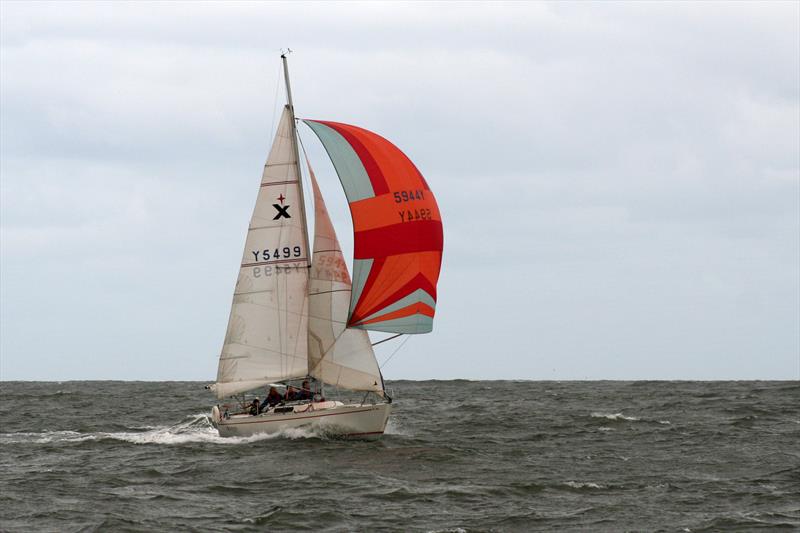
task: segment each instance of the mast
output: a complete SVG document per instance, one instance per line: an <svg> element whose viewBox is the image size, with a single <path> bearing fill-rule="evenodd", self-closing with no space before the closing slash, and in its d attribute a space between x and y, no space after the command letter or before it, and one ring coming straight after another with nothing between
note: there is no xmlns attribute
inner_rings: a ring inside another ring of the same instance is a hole
<svg viewBox="0 0 800 533"><path fill-rule="evenodd" d="M302 180L302 171L299 157L298 140L298 135L296 125L296 119L294 111L289 74L287 55L292 51L289 49L281 54L282 61L287 94L287 105L290 114L292 133L292 141L296 165L296 169L298 178L298 187L300 199L303 224L303 235L306 252L307 262L307 267L310 273L312 258L312 251L309 244L308 225ZM324 388L320 381L320 394L324 396ZM307 372L311 372L309 367Z"/></svg>
<svg viewBox="0 0 800 533"><path fill-rule="evenodd" d="M289 110L292 133L292 140L293 150L295 158L300 200L300 207L302 216L303 228L303 236L307 259L307 267L311 268L312 251L309 245L308 228L308 223L306 214L304 194L302 180L302 174L299 154L297 137L296 118L294 112L292 96L288 68L287 55L292 51L288 48L286 52L282 53L281 56L287 93L287 106Z"/></svg>

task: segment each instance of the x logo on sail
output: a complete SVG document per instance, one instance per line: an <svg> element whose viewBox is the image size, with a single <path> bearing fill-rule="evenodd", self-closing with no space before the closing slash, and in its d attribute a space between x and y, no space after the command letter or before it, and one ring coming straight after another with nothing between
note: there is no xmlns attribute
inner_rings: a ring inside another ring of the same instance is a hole
<svg viewBox="0 0 800 533"><path fill-rule="evenodd" d="M283 206L277 204L273 204L273 207L278 211L277 215L272 220L277 220L281 218L291 218L288 212L289 205Z"/></svg>

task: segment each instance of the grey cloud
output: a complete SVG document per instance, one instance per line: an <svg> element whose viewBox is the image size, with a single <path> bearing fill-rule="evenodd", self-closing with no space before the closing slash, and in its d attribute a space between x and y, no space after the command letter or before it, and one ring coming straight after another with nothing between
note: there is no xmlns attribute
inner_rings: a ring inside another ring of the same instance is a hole
<svg viewBox="0 0 800 533"><path fill-rule="evenodd" d="M433 187L444 215L446 249L434 335L412 339L387 368L388 377L673 378L797 377L800 310L800 175L800 7L795 3L592 4L284 3L25 4L4 2L0 19L0 179L2 270L2 377L212 379L225 325L237 261L274 121L279 46L293 46L290 66L298 111L302 116L356 123L386 135L411 156ZM309 131L300 130L346 249L352 248L347 209L329 162Z"/></svg>

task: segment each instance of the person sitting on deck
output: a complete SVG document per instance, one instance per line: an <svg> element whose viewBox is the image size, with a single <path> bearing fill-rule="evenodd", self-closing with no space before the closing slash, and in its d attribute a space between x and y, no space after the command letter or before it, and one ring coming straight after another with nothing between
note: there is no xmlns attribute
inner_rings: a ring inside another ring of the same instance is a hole
<svg viewBox="0 0 800 533"><path fill-rule="evenodd" d="M282 402L283 398L280 394L275 387L270 387L268 395L262 403L260 407L261 410L265 410L269 407L272 407Z"/></svg>
<svg viewBox="0 0 800 533"><path fill-rule="evenodd" d="M301 390L298 393L298 400L310 400L313 398L313 394L309 387L309 383L306 379L305 381L303 381Z"/></svg>
<svg viewBox="0 0 800 533"><path fill-rule="evenodd" d="M257 415L259 412L259 402L258 398L254 398L251 403L250 407L249 408L249 414L252 415Z"/></svg>
<svg viewBox="0 0 800 533"><path fill-rule="evenodd" d="M295 401L300 399L299 396L298 392L294 387L290 385L287 389L286 395L285 397L286 401Z"/></svg>

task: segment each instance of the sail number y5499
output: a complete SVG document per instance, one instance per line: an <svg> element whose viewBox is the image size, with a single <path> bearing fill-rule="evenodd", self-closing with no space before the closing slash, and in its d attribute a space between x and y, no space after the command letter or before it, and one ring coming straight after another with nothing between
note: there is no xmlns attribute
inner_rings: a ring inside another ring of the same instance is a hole
<svg viewBox="0 0 800 533"><path fill-rule="evenodd" d="M293 248L287 247L273 249L275 250L263 249L265 250L250 251L254 256L256 262L268 261L272 259L286 259L294 257L300 257L302 253L301 246L295 246Z"/></svg>

